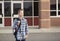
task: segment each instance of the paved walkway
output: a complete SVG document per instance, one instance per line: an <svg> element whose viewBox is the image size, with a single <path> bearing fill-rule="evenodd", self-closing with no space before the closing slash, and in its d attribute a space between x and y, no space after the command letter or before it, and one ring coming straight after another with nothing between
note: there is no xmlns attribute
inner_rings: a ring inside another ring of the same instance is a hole
<svg viewBox="0 0 60 41"><path fill-rule="evenodd" d="M27 41L60 41L60 33L56 33L58 32L54 33L34 33L36 34L32 33L34 34L30 33L28 38ZM5 33L4 34L0 34L0 41L15 41L15 39L12 33L7 33L9 34Z"/></svg>
<svg viewBox="0 0 60 41"><path fill-rule="evenodd" d="M42 28L40 29L29 29L29 33L30 33L28 38L27 41L60 41L60 28L44 28L46 29ZM0 41L15 41L15 39L12 33L13 33L12 30L12 28L0 28Z"/></svg>
<svg viewBox="0 0 60 41"><path fill-rule="evenodd" d="M56 28L58 27L54 28L46 28L34 29L29 28L31 29L29 29L29 33L39 33L50 32L60 32L60 28ZM0 28L0 33L13 33L13 31L11 27L7 28Z"/></svg>

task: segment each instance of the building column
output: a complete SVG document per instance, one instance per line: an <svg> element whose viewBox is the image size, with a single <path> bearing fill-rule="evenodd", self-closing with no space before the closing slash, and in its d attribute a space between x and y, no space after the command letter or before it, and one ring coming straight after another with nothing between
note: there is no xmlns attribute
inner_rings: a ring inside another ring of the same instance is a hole
<svg viewBox="0 0 60 41"><path fill-rule="evenodd" d="M50 28L50 0L39 0L39 9L40 7L39 12L39 27L42 28Z"/></svg>

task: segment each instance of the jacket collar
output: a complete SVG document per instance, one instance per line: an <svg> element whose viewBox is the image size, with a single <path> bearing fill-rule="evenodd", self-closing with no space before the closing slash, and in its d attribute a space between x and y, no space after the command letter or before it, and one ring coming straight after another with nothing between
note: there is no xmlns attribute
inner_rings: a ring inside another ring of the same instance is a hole
<svg viewBox="0 0 60 41"><path fill-rule="evenodd" d="M24 18L23 16L22 21ZM19 19L21 18L19 17L18 17Z"/></svg>

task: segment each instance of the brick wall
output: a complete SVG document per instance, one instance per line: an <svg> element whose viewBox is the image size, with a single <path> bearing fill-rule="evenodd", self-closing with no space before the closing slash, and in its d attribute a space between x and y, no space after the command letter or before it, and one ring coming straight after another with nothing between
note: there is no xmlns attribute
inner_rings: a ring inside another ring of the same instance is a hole
<svg viewBox="0 0 60 41"><path fill-rule="evenodd" d="M60 18L51 18L51 26L60 26Z"/></svg>
<svg viewBox="0 0 60 41"><path fill-rule="evenodd" d="M4 26L11 26L11 18L4 18Z"/></svg>
<svg viewBox="0 0 60 41"><path fill-rule="evenodd" d="M42 28L49 28L50 26L50 10L49 12L50 8L50 0L40 0L39 5L39 27Z"/></svg>

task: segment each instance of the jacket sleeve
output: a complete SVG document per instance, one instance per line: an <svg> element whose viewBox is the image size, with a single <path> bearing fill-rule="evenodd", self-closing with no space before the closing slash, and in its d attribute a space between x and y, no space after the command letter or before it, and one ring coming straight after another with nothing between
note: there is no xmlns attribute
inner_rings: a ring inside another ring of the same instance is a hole
<svg viewBox="0 0 60 41"><path fill-rule="evenodd" d="M17 20L15 19L13 23L13 31L14 33L17 28Z"/></svg>
<svg viewBox="0 0 60 41"><path fill-rule="evenodd" d="M28 23L26 19L25 31L26 35L30 34L29 33L28 28Z"/></svg>

